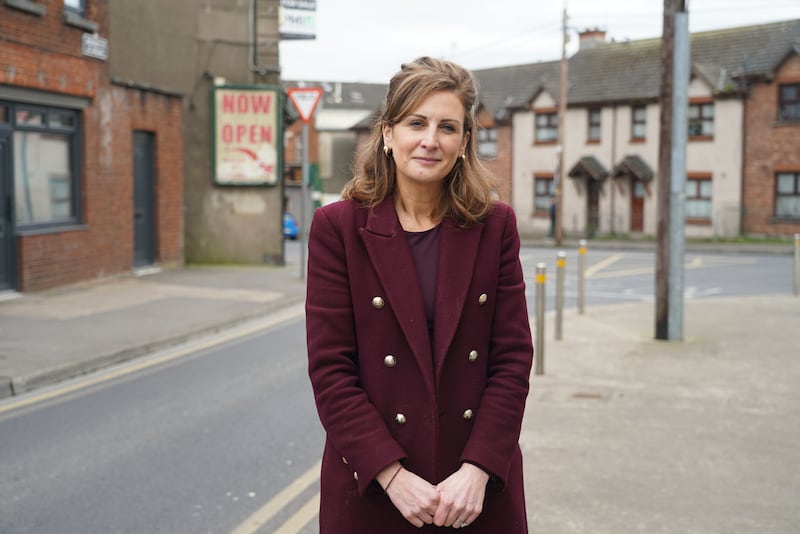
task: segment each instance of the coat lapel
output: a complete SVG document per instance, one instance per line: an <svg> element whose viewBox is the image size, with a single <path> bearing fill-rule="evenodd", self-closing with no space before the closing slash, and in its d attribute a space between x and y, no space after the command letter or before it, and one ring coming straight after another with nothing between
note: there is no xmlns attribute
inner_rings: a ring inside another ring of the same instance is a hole
<svg viewBox="0 0 800 534"><path fill-rule="evenodd" d="M447 352L455 334L467 296L467 292L472 278L483 227L483 222L464 228L459 227L449 218L444 220L441 235L436 291L433 351L436 379L437 383Z"/></svg>
<svg viewBox="0 0 800 534"><path fill-rule="evenodd" d="M385 298L396 318L414 354L418 361L431 392L433 392L433 366L424 304L413 258L395 210L392 196L370 210L365 227L360 229L361 236L371 262L386 293Z"/></svg>

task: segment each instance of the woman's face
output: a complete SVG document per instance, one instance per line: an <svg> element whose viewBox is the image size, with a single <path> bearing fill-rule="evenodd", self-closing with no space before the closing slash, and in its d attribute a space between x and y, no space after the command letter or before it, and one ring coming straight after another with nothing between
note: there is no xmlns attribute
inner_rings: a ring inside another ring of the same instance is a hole
<svg viewBox="0 0 800 534"><path fill-rule="evenodd" d="M465 114L464 106L456 95L450 91L438 91L430 94L407 116L393 126L385 126L383 132L385 145L392 149L392 156L396 165L398 187L411 186L422 186L441 187L445 178L464 152L469 135L464 126Z"/></svg>

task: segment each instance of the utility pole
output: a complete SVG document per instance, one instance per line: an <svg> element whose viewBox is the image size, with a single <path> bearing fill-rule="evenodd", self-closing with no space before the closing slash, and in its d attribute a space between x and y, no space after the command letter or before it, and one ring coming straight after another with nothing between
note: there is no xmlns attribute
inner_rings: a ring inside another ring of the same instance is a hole
<svg viewBox="0 0 800 534"><path fill-rule="evenodd" d="M556 245L560 246L562 242L563 198L563 186L566 174L564 168L565 127L568 89L568 79L567 44L568 40L567 25L567 10L564 6L562 21L562 56L560 66L560 83L558 117L557 173L555 177L555 184L556 206L554 237Z"/></svg>
<svg viewBox="0 0 800 534"><path fill-rule="evenodd" d="M686 148L688 132L688 91L690 56L688 24L687 0L664 0L664 13L661 55L659 170L657 217L656 294L656 339L669 340L682 340L683 334L684 251L685 234L684 211L686 163Z"/></svg>

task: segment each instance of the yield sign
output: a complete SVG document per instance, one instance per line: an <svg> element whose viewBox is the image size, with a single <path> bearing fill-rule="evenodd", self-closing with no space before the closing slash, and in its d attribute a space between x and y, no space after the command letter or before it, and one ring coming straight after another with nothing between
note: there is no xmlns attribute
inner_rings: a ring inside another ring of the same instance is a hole
<svg viewBox="0 0 800 534"><path fill-rule="evenodd" d="M305 123L309 122L324 91L319 87L313 88L287 88L288 96L301 118Z"/></svg>

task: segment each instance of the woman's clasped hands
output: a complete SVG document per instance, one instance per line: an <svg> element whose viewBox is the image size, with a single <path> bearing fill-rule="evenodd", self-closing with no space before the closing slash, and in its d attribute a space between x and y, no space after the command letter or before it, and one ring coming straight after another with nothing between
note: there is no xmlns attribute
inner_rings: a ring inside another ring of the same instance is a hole
<svg viewBox="0 0 800 534"><path fill-rule="evenodd" d="M408 521L418 528L432 523L438 526L461 528L470 525L482 513L486 485L488 480L488 474L475 465L465 463L454 473L437 485L433 485L395 462L380 472L377 479L394 505Z"/></svg>

